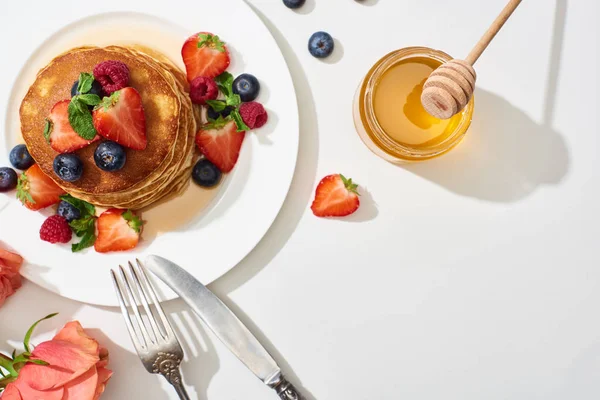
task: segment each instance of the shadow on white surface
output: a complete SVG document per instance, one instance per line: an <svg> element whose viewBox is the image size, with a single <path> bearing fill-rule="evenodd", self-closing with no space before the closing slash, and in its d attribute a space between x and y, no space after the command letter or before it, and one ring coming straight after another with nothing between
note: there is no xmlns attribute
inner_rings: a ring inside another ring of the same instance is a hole
<svg viewBox="0 0 600 400"><path fill-rule="evenodd" d="M379 1L380 0L355 0L357 3L366 6L372 6L376 5Z"/></svg>
<svg viewBox="0 0 600 400"><path fill-rule="evenodd" d="M305 15L310 13L315 9L316 5L316 0L306 0L305 4L301 7L297 9L291 9L291 11L296 12L294 13ZM282 6L284 6L282 2Z"/></svg>
<svg viewBox="0 0 600 400"><path fill-rule="evenodd" d="M330 64L337 64L343 58L344 54L344 47L343 45L338 39L334 37L334 50L330 56L319 60L325 63Z"/></svg>
<svg viewBox="0 0 600 400"><path fill-rule="evenodd" d="M531 194L542 185L559 184L569 171L569 151L563 137L552 126L555 107L567 11L567 0L556 0L556 7L544 109L543 120L540 125L506 100L488 91L477 89L475 93L475 116L471 127L463 143L446 155L426 163L402 166L407 170L425 178L459 194L495 202L515 202Z"/></svg>
<svg viewBox="0 0 600 400"><path fill-rule="evenodd" d="M464 142L444 156L424 163L401 166L405 169L460 195L496 202L515 202L530 195L540 186L546 184L558 184L567 174L569 166L569 154L564 140L559 133L544 125L540 125L502 98L483 90L477 90L475 96L476 107L475 118Z"/></svg>
<svg viewBox="0 0 600 400"><path fill-rule="evenodd" d="M375 219L379 213L378 206L369 190L363 186L359 186L358 190L360 194L360 207L355 213L340 220L350 222L363 222Z"/></svg>

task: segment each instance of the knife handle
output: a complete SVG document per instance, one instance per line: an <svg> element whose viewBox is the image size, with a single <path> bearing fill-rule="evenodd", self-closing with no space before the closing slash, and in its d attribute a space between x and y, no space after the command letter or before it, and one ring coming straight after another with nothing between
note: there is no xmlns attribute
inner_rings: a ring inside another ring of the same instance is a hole
<svg viewBox="0 0 600 400"><path fill-rule="evenodd" d="M294 386L281 375L278 381L270 385L277 393L282 400L304 400L304 397L300 395L300 394Z"/></svg>

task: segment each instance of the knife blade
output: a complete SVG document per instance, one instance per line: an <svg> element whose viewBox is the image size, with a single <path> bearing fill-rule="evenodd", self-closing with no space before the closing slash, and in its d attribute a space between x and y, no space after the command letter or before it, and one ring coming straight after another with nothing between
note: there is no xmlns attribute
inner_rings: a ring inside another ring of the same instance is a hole
<svg viewBox="0 0 600 400"><path fill-rule="evenodd" d="M303 398L294 387L284 377L280 368L272 357L256 338L228 307L213 293L194 277L184 269L172 262L159 256L151 255L146 258L145 266L182 298L201 319L238 359L244 363L260 380L270 387L276 390L281 399L292 400L299 400Z"/></svg>

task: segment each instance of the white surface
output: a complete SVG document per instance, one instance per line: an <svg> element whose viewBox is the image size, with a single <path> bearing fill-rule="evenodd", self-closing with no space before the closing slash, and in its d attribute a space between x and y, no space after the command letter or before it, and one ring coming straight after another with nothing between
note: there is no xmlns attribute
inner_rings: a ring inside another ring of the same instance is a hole
<svg viewBox="0 0 600 400"><path fill-rule="evenodd" d="M555 1L526 0L478 63L479 85L474 125L466 142L444 158L418 166L399 168L376 159L355 135L350 112L354 87L373 62L389 50L408 45L430 45L463 56L504 4L504 0L422 1L379 0L362 5L351 0L307 1L307 14L292 13L275 0L252 1L267 20L291 68L299 98L301 125L299 164L286 204L267 236L241 264L210 286L264 339L291 378L309 388L313 399L389 400L486 399L594 400L600 398L600 255L597 250L600 233L600 156L598 116L598 2L590 0L569 1L564 19L555 26ZM115 375L105 395L106 400L176 398L161 379L147 375L133 352L119 314L115 310L79 305L28 284L0 310L0 346L6 347L5 340L19 341L31 321L54 310L62 313L57 321L43 325L40 332L77 317L109 344ZM193 321L180 301L169 302L167 307L186 331L201 332L200 340L185 340L189 356L183 371L193 397L204 399L275 399L225 348ZM344 172L370 190L359 213L345 221L319 220L308 209L317 180L332 172ZM311 58L305 44L312 31L327 29L343 47L330 65Z"/></svg>
<svg viewBox="0 0 600 400"><path fill-rule="evenodd" d="M76 1L68 14L63 14L63 9L50 4L36 9L36 15L47 15L47 20L39 26L53 30L64 28L41 44L42 32L22 41L8 41L4 49L11 57L12 64L3 70L0 86L0 93L5 93L0 109L8 108L6 124L0 119L0 126L6 126L5 136L0 139L0 165L8 165L8 153L13 146L21 141L18 108L37 72L56 56L74 47L86 45L140 44L156 48L184 68L180 52L185 39L199 30L217 32L228 43L233 58L229 71L236 76L245 71L251 72L262 80L263 86L259 99L270 112L269 123L255 132L248 132L235 170L227 176L210 205L202 210L208 200L197 200L199 196L213 196L192 185L184 196L165 202L142 215L146 222L142 242L135 250L127 253L99 254L90 249L74 255L69 246L56 246L35 239L47 213L33 213L22 206L13 193L0 195L0 202L11 200L5 208L0 207L0 225L10 229L0 229L0 239L22 254L26 254L28 263L21 272L24 276L45 288L75 300L102 305L118 305L108 270L130 260L152 254L160 254L185 267L203 282L210 283L222 275L244 258L262 238L280 210L292 181L298 150L298 109L290 73L276 43L263 23L250 9L234 0L221 1L221 7L200 17L177 8L151 7L146 1L128 2L114 0L102 2L102 8L81 8ZM6 13L8 20L3 29L20 36L31 28L18 19L27 4L12 5ZM248 35L229 22L242 19L252 35ZM192 3L198 6L212 4L208 1ZM8 94L14 82L14 88L7 105ZM176 296L170 291L166 291L168 299ZM100 14L89 17L90 12Z"/></svg>

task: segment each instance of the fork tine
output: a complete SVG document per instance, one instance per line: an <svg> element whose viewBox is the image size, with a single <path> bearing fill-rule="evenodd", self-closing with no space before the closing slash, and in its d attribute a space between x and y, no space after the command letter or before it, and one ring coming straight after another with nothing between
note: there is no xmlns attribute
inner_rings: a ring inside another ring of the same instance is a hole
<svg viewBox="0 0 600 400"><path fill-rule="evenodd" d="M114 287L117 294L118 299L120 307L122 313L131 338L133 342L136 349L141 348L141 349L146 348L140 341L132 323L123 295L123 292L121 286L115 273L112 269L111 271L111 275Z"/></svg>
<svg viewBox="0 0 600 400"><path fill-rule="evenodd" d="M173 329L157 297L155 290L150 282L146 273L145 269L139 259L136 259L137 266L140 273L141 279L144 283L148 289L149 294L156 308L166 332L167 337L175 337Z"/></svg>
<svg viewBox="0 0 600 400"><path fill-rule="evenodd" d="M139 327L146 345L146 346L150 346L153 342L150 338L147 328L140 314L136 299L128 278L123 267L119 264L120 275L125 284L125 287L128 299L135 316L136 321Z"/></svg>
<svg viewBox="0 0 600 400"><path fill-rule="evenodd" d="M142 305L144 308L156 339L161 339L166 340L157 324L156 318L150 307L147 294L146 295L147 290L141 282L139 278L138 273L131 262L128 262L129 266L133 280L139 295Z"/></svg>

